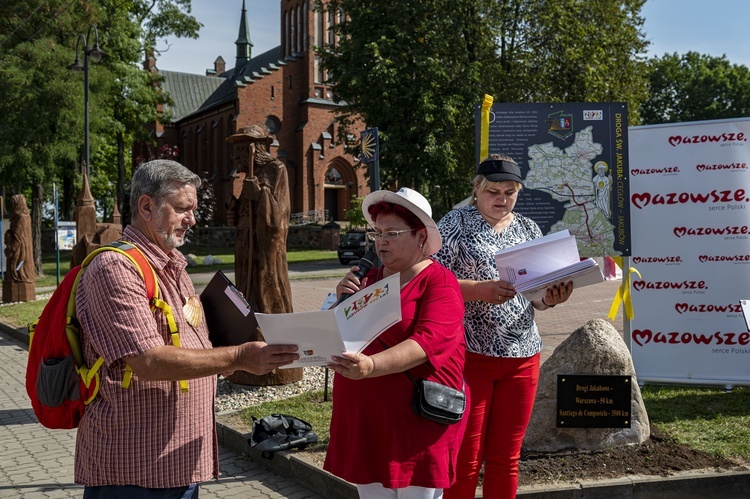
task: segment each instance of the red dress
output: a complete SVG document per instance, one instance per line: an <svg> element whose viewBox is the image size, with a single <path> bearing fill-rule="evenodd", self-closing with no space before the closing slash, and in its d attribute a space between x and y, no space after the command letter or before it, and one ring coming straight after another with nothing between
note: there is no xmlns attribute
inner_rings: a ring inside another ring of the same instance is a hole
<svg viewBox="0 0 750 499"><path fill-rule="evenodd" d="M380 483L387 488L414 486L433 488L448 488L454 481L457 456L464 430L465 421L452 425L443 425L426 420L414 414L411 408L413 385L404 372L353 381L338 374L334 378L331 434L324 469L354 484ZM451 272L434 261L401 290L402 320L383 333L378 339L391 347L411 337L426 351L429 360L409 371L413 378L433 380L458 389L462 389L465 346L463 322L464 310L463 300L457 279ZM363 353L372 355L386 348L376 339ZM368 284L374 283L378 276L374 270L368 275Z"/></svg>

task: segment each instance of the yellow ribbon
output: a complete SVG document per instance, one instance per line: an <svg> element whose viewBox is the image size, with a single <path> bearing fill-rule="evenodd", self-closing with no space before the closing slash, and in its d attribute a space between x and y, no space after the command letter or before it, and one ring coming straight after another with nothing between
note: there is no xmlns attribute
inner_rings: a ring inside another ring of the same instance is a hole
<svg viewBox="0 0 750 499"><path fill-rule="evenodd" d="M629 268L613 300L608 317L613 322L622 303L625 314L628 320L632 320L634 315L630 290L631 286L631 277L632 273L636 273L640 279L641 275L635 267L629 267ZM623 268L623 262L622 257L612 257L616 264L621 268Z"/></svg>
<svg viewBox="0 0 750 499"><path fill-rule="evenodd" d="M494 99L492 96L485 94L481 108L480 123L480 162L487 158L489 155L489 134L490 112Z"/></svg>

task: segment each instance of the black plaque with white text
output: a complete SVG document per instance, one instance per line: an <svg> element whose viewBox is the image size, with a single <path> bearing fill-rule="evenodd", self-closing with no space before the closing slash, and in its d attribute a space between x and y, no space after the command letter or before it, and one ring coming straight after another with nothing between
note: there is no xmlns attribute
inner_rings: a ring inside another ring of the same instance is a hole
<svg viewBox="0 0 750 499"><path fill-rule="evenodd" d="M558 375L557 392L557 428L631 428L631 406L632 380L630 376L607 375Z"/></svg>

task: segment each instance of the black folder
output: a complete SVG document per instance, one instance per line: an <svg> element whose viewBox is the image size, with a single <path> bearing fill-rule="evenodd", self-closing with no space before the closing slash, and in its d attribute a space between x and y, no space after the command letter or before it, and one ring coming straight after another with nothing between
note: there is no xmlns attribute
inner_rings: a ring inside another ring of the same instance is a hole
<svg viewBox="0 0 750 499"><path fill-rule="evenodd" d="M210 339L214 347L238 345L256 339L256 331L258 323L255 317L253 308L221 270L218 270L201 294L201 300L206 318Z"/></svg>

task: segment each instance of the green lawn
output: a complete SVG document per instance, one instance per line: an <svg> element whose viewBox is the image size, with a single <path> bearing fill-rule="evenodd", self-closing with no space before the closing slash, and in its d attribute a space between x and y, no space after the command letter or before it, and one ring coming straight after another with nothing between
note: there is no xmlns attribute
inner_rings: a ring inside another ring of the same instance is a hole
<svg viewBox="0 0 750 499"><path fill-rule="evenodd" d="M200 266L194 267L188 267L188 273L197 273L209 270L217 270L232 271L234 263L234 249L223 247L194 247L186 246L180 249L186 255L190 254L195 256L195 260ZM71 250L60 251L59 260L59 272L58 268L58 259L56 253L46 253L42 255L42 266L45 277L38 277L36 283L37 287L55 286L58 281L58 272L60 281L70 269ZM333 250L299 249L288 249L287 254L288 263L302 263L306 262L337 259L337 252ZM221 260L222 264L215 264L208 267L201 265L208 255Z"/></svg>

